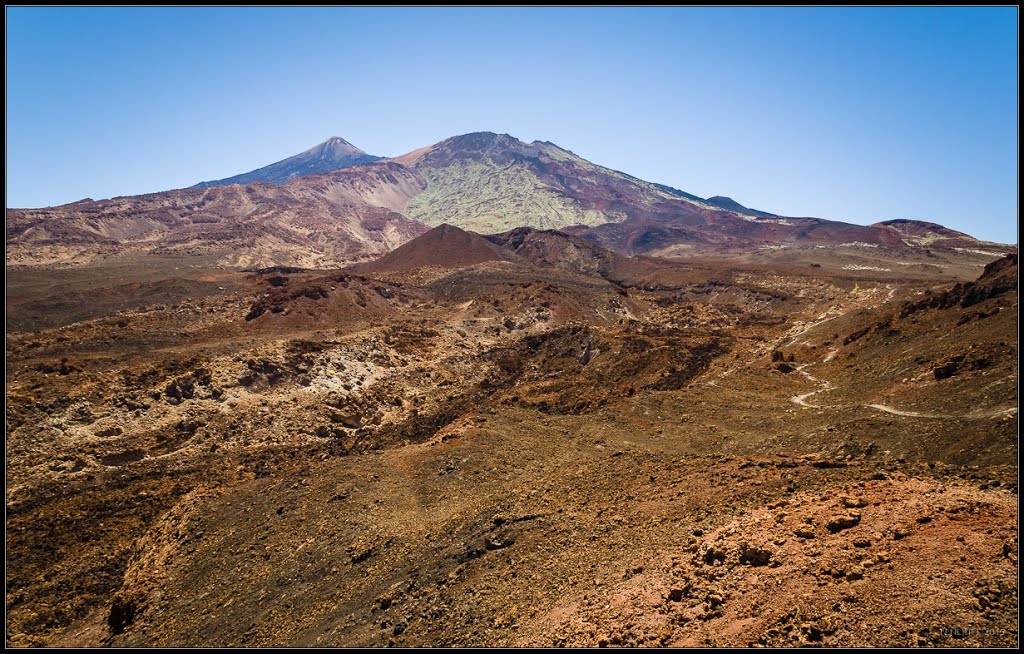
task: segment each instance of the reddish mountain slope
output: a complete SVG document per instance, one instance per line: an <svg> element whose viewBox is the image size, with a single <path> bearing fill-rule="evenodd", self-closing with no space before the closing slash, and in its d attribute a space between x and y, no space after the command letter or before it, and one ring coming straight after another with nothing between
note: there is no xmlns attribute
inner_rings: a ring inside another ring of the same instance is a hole
<svg viewBox="0 0 1024 654"><path fill-rule="evenodd" d="M395 159L417 171L426 183L425 190L411 201L406 214L431 225L443 221L483 233L503 232L523 225L539 229L561 229L584 237L622 254L665 254L681 244L699 249L729 247L753 250L763 245L823 246L828 247L860 245L897 249L928 247L968 247L979 242L958 232L927 223L895 221L866 226L814 218L783 217L745 207L727 197L717 196L706 200L671 187L649 183L626 174L594 164L550 142L526 143L508 135L483 132L454 137Z"/></svg>
<svg viewBox="0 0 1024 654"><path fill-rule="evenodd" d="M549 142L525 143L508 135L483 132L454 137L396 158L319 175L304 175L279 186L264 183L172 191L95 202L91 200L45 209L7 211L8 264L78 264L127 252L164 253L212 257L218 265L245 266L287 265L326 268L368 260L391 250L431 227L445 223L480 233L501 233L520 227L563 230L623 255L688 256L704 252L716 256L741 256L779 248L843 248L845 259L836 266L890 271L891 267L856 258L870 247L901 260L907 252L927 256L935 249L970 259L972 266L1015 248L980 242L959 232L926 222L897 220L864 226L813 218L787 218L749 209L722 195L707 200L664 185L653 184L595 164Z"/></svg>
<svg viewBox="0 0 1024 654"><path fill-rule="evenodd" d="M308 267L335 267L387 252L427 229L401 215L407 201L423 188L423 181L412 171L395 163L379 163L298 179L280 186L262 183L173 191L99 201L88 200L48 209L7 210L7 264L60 263L82 263L111 255L132 252L212 256L224 266L298 265Z"/></svg>
<svg viewBox="0 0 1024 654"><path fill-rule="evenodd" d="M526 263L522 258L490 242L479 235L445 224L435 228L390 252L375 261L359 265L355 269L361 272L406 271L428 267L459 268L489 261L505 261Z"/></svg>

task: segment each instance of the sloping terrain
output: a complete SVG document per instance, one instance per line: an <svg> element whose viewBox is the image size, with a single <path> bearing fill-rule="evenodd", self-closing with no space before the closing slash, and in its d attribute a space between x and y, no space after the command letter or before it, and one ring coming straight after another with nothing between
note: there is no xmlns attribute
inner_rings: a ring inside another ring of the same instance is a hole
<svg viewBox="0 0 1024 654"><path fill-rule="evenodd" d="M768 217L777 217L770 213L748 208L740 204L731 198L723 196L713 196L705 200L706 203L726 210L745 215Z"/></svg>
<svg viewBox="0 0 1024 654"><path fill-rule="evenodd" d="M433 146L414 157L398 158L422 175L427 187L408 207L408 216L430 224L441 221L482 233L500 232L522 225L542 229L556 229L574 225L595 225L627 218L618 205L644 205L670 195L653 185L590 163L551 143L543 142L524 143L508 135L483 132L454 137Z"/></svg>
<svg viewBox="0 0 1024 654"><path fill-rule="evenodd" d="M481 233L501 232L524 226L542 230L572 228L572 232L622 254L673 255L673 248L687 248L678 254L710 249L720 255L755 250L763 245L832 248L874 248L902 252L919 248L962 249L980 248L993 251L989 258L1008 250L995 244L983 246L967 235L930 223L900 219L866 227L816 218L783 217L744 207L729 198L718 196L707 200L667 186L649 183L617 171L593 164L550 142L525 143L506 134L483 132L455 137L393 160L415 169L425 180L425 189L408 204L407 215L431 225L444 222Z"/></svg>
<svg viewBox="0 0 1024 654"><path fill-rule="evenodd" d="M301 155L239 177L204 184L258 180L248 184L189 189L99 201L85 200L60 207L7 210L7 265L42 267L94 265L112 258L145 254L216 258L218 265L240 268L278 265L327 268L367 261L393 249L431 227L447 224L481 234L502 233L521 227L569 232L622 255L673 258L707 257L714 261L815 265L835 269L892 272L899 276L972 279L984 264L1017 248L983 241L932 223L896 219L866 227L822 219L783 217L745 207L721 195L707 200L665 185L653 184L590 162L550 142L525 143L505 134L481 132L454 137L390 160L353 166L367 156L341 139L332 139Z"/></svg>
<svg viewBox="0 0 1024 654"><path fill-rule="evenodd" d="M583 238L572 236L556 230L539 231L528 227L521 227L504 233L487 236L488 240L509 250L538 265L562 269L585 274L597 275L606 279L615 276L615 271L632 266L634 261L618 255Z"/></svg>
<svg viewBox="0 0 1024 654"><path fill-rule="evenodd" d="M359 265L354 269L365 272L408 271L424 267L463 267L490 261L523 261L518 257L507 250L493 244L481 236L443 223L435 228L374 261Z"/></svg>
<svg viewBox="0 0 1024 654"><path fill-rule="evenodd" d="M896 219L878 223L872 227L884 227L899 234L904 242L910 245L921 245L925 246L936 243L946 247L968 247L977 246L977 241L968 235L942 226L934 223L902 219Z"/></svg>
<svg viewBox="0 0 1024 654"><path fill-rule="evenodd" d="M853 368L865 375L865 381L846 397L892 415L938 420L946 419L966 421L1013 417L1017 410L1016 397L1006 389L1018 383L1017 342L1006 336L1016 327L1018 309L1017 298L1018 264L1014 254L988 265L982 275L975 282L959 283L948 289L926 290L883 312L855 312L809 331L803 338L803 344L817 345L818 352L834 347L835 355L826 362L813 366L814 374L826 379L837 379ZM973 445L966 437L952 446L957 449L943 454L966 461L990 448ZM825 391L815 396L814 403L829 404L832 393Z"/></svg>
<svg viewBox="0 0 1024 654"><path fill-rule="evenodd" d="M217 293L182 301L123 306L58 329L9 333L7 357L7 636L9 645L212 646L668 645L1005 646L1017 641L1017 266L1013 256L994 264L975 282L964 283L766 264L759 267L622 257L561 233L520 229L488 239L441 227L371 270L313 271L279 267L247 272L222 271Z"/></svg>
<svg viewBox="0 0 1024 654"><path fill-rule="evenodd" d="M280 186L262 183L174 191L99 201L88 200L49 209L7 211L7 265L92 264L128 254L176 255L186 257L214 257L220 265L234 267L288 266L331 267L369 258L386 252L428 229L420 223L408 220L401 213L407 201L421 190L423 182L415 173L397 164L382 163L355 167L328 174L304 177Z"/></svg>
<svg viewBox="0 0 1024 654"><path fill-rule="evenodd" d="M191 188L202 188L259 182L281 184L295 178L332 172L350 166L377 161L380 157L370 155L343 139L335 136L299 154L249 172L218 180L201 182Z"/></svg>

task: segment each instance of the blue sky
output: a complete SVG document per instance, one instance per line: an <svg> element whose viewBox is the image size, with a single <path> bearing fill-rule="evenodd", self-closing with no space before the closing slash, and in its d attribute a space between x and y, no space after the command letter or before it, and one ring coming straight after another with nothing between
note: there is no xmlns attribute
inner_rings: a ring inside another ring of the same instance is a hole
<svg viewBox="0 0 1024 654"><path fill-rule="evenodd" d="M932 220L986 239L1016 243L1018 135L1017 8L680 8L500 9L318 8L7 8L7 207L29 207L157 191L241 173L304 150L335 134L372 153L391 157L460 133L484 130L555 142L594 162L706 197L725 194L748 206L794 216L817 216L863 224L897 217Z"/></svg>

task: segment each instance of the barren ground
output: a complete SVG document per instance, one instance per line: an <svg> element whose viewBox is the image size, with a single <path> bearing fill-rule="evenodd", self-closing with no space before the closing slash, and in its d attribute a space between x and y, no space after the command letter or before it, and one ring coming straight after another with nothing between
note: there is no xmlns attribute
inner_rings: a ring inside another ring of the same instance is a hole
<svg viewBox="0 0 1024 654"><path fill-rule="evenodd" d="M71 271L8 271L7 412L7 643L12 646L541 645L1013 646L1017 641L1017 275L1015 259L972 284L758 262L734 266L706 262L630 281L495 260L460 269L432 268L378 273L131 269L119 277Z"/></svg>

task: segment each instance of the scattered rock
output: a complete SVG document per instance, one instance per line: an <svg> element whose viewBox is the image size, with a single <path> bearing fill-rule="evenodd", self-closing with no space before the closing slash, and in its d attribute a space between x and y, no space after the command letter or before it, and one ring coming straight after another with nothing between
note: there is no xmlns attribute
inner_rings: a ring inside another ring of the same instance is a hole
<svg viewBox="0 0 1024 654"><path fill-rule="evenodd" d="M772 559L773 552L763 546L753 545L745 542L740 544L739 557L741 564L747 564L753 566L761 566L768 565Z"/></svg>
<svg viewBox="0 0 1024 654"><path fill-rule="evenodd" d="M857 526L860 523L861 517L860 513L852 511L844 514L832 516L829 520L826 526L830 532L834 533Z"/></svg>

